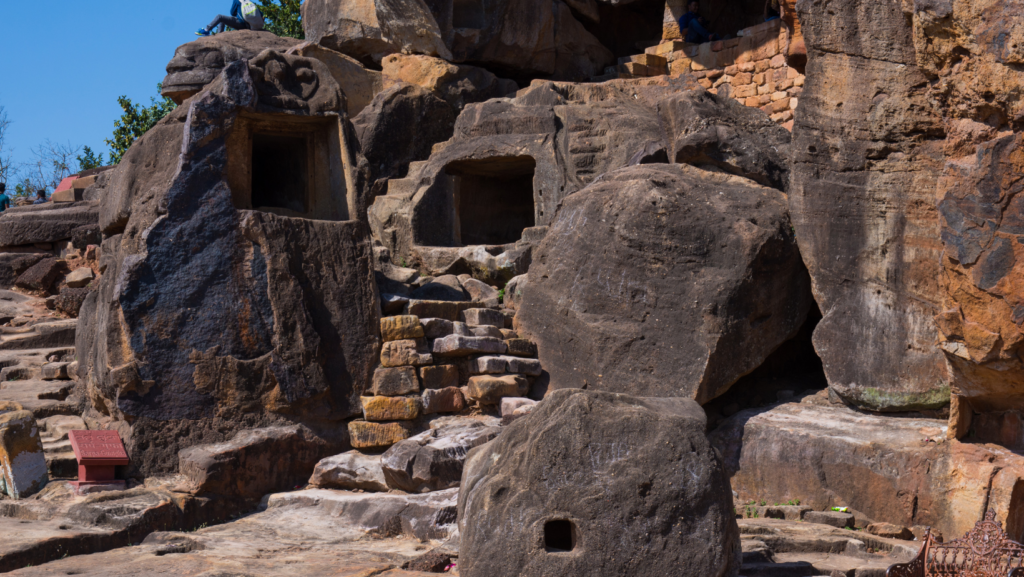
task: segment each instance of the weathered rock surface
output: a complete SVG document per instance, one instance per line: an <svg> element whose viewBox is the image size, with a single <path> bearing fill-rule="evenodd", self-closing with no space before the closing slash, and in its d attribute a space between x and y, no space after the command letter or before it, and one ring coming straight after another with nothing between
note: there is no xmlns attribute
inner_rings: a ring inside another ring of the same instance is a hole
<svg viewBox="0 0 1024 577"><path fill-rule="evenodd" d="M105 235L100 266L105 274L82 308L76 349L91 414L119 430L134 465L144 474L177 469L177 450L196 444L223 441L239 429L298 423L341 434L340 422L360 413L359 396L369 388L379 351L378 308L368 231L361 222L356 145L344 113L344 97L325 65L316 60L266 51L249 61L231 61L211 84L134 143L105 183L100 223ZM251 164L245 157L245 140L261 130L290 130L309 135L311 156L336 151L318 192L298 201L265 199L252 191Z"/></svg>
<svg viewBox="0 0 1024 577"><path fill-rule="evenodd" d="M357 449L365 449L386 448L410 436L411 426L405 422L378 423L357 420L349 422L348 427L351 445Z"/></svg>
<svg viewBox="0 0 1024 577"><path fill-rule="evenodd" d="M599 182L567 198L538 251L530 273L531 283L516 315L517 331L537 343L542 364L551 375L550 388L588 388L648 396L686 396L704 403L725 392L737 379L759 366L770 353L799 330L811 303L810 286L791 231L782 193L739 177L708 172L684 165L642 165L607 174Z"/></svg>
<svg viewBox="0 0 1024 577"><path fill-rule="evenodd" d="M121 539L121 548L93 555L81 555L62 558L61 554L39 561L58 560L18 570L15 575L83 575L99 577L146 577L171 574L242 575L257 577L300 577L314 575L345 577L376 575L383 577L425 577L430 574L397 570L400 566L440 543L423 543L419 539L446 539L454 527L455 491L419 496L366 494L323 490L313 490L273 495L266 510L225 524L179 533L172 526L143 538L144 533L133 533L134 540ZM41 523L21 524L23 520L14 520L8 541L29 533L45 534ZM86 531L68 527L63 534L75 534L83 542L89 535ZM59 535L55 521L47 530L49 535ZM51 541L66 547L71 540ZM126 546L141 541L141 545Z"/></svg>
<svg viewBox="0 0 1024 577"><path fill-rule="evenodd" d="M380 461L388 487L411 493L420 493L443 490L459 486L467 453L474 448L488 442L498 435L500 428L468 417L447 422L396 444L384 453Z"/></svg>
<svg viewBox="0 0 1024 577"><path fill-rule="evenodd" d="M514 97L468 105L458 119L451 140L437 146L427 161L404 178L389 180L386 195L377 197L368 214L374 233L396 258L415 265L428 274L469 274L498 286L526 272L532 261L532 248L543 238L562 201L604 173L633 164L676 161L693 163L743 175L778 186L785 180L789 134L739 103L707 93L682 76L659 83L622 81L593 84L537 82ZM458 191L467 190L465 201Z"/></svg>
<svg viewBox="0 0 1024 577"><path fill-rule="evenodd" d="M808 51L807 78L795 123L790 208L800 250L812 278L816 299L824 316L814 335L815 349L823 361L830 387L848 401L873 410L908 410L939 407L949 402L950 371L941 351L935 345L936 329L932 319L939 311L940 244L935 186L942 169L942 122L930 109L928 77L917 65L911 26L899 3L851 2L800 2L797 6Z"/></svg>
<svg viewBox="0 0 1024 577"><path fill-rule="evenodd" d="M383 90L383 80L380 72L364 68L358 61L346 55L307 41L287 49L288 53L316 59L324 63L346 96L346 111L350 117L354 117L369 105L376 95Z"/></svg>
<svg viewBox="0 0 1024 577"><path fill-rule="evenodd" d="M230 441L214 444L192 446L180 452L178 469L187 479L189 490L195 493L209 493L258 500L265 494L290 489L305 482L318 462L337 448L317 437L303 426L265 428L239 432Z"/></svg>
<svg viewBox="0 0 1024 577"><path fill-rule="evenodd" d="M569 7L561 2L537 2L533 0L491 0L472 7L459 5L452 1L426 3L421 0L361 0L357 2L343 2L339 0L312 0L303 4L303 25L307 38L326 47L348 54L366 63L381 62L386 55L397 53L436 56L450 62L470 62L512 74L546 76L563 80L581 80L595 75L613 61L613 56L573 15Z"/></svg>
<svg viewBox="0 0 1024 577"><path fill-rule="evenodd" d="M35 243L52 243L72 238L74 231L84 226L96 226L98 219L99 205L95 202L81 202L55 204L49 203L19 207L12 207L4 211L0 217L0 247L12 247L22 245L31 245Z"/></svg>
<svg viewBox="0 0 1024 577"><path fill-rule="evenodd" d="M0 492L14 499L21 499L32 495L44 487L48 481L47 468L39 433L33 414L28 411L20 410L0 413Z"/></svg>
<svg viewBox="0 0 1024 577"><path fill-rule="evenodd" d="M270 32L262 31L241 30L227 32L197 39L177 47L174 56L166 68L167 74L163 80L161 94L172 99L178 104L198 93L217 78L228 64L237 61L247 61L269 48L283 53L301 42L292 38L280 37Z"/></svg>
<svg viewBox="0 0 1024 577"><path fill-rule="evenodd" d="M354 450L337 455L325 458L318 462L309 481L309 485L314 488L331 489L355 489L369 491L389 491L381 465L381 455L369 455Z"/></svg>
<svg viewBox="0 0 1024 577"><path fill-rule="evenodd" d="M832 405L810 396L802 402L784 404L767 411L748 410L736 414L709 435L711 442L721 454L738 502L760 501L777 502L800 499L801 504L822 512L834 506L846 506L871 520L905 527L928 525L947 537L962 535L983 517L986 506L995 510L1010 535L1024 535L1024 522L1017 513L1019 496L1012 496L1024 477L1024 458L994 445L974 445L945 441L946 421L920 418L894 418L857 412L840 405Z"/></svg>
<svg viewBox="0 0 1024 577"><path fill-rule="evenodd" d="M544 574L659 575L736 576L740 561L740 545L727 476L704 434L705 418L700 406L687 399L644 399L603 392L561 390L551 394L531 414L506 427L497 439L469 453L459 496L460 572L465 577Z"/></svg>
<svg viewBox="0 0 1024 577"><path fill-rule="evenodd" d="M374 374L372 390L374 395L391 396L398 396L413 393L418 393L420 389L419 379L415 367L406 367L386 368L382 367L377 369Z"/></svg>
<svg viewBox="0 0 1024 577"><path fill-rule="evenodd" d="M499 78L487 70L476 66L454 64L438 58L428 56L411 54L393 54L384 58L381 63L385 86L396 81L414 84L432 92L444 100L456 110L460 111L468 104L511 95L519 89L514 81Z"/></svg>
<svg viewBox="0 0 1024 577"><path fill-rule="evenodd" d="M45 293L51 289L66 269L63 261L55 258L47 258L38 262L19 275L15 283L17 287L26 290Z"/></svg>

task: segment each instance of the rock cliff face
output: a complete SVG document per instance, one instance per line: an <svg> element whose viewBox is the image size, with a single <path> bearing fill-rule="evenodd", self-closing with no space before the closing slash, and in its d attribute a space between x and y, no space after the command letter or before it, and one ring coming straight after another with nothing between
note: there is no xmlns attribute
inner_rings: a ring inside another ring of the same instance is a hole
<svg viewBox="0 0 1024 577"><path fill-rule="evenodd" d="M1013 2L918 2L847 3L802 1L798 4L809 54L806 85L794 132L792 216L824 318L813 338L834 392L855 405L883 411L943 406L951 392L957 397L958 424L951 428L952 437L968 433L971 414L1018 410L1023 400L1017 383L1024 372L1021 356L1024 291L1021 287L1020 163L1024 48L1018 5ZM1011 446L1024 446L1023 435L1003 432L994 439ZM985 417L984 430L1000 429L991 419L1020 422L1020 414Z"/></svg>
<svg viewBox="0 0 1024 577"><path fill-rule="evenodd" d="M816 299L824 316L813 337L832 389L846 400L879 411L940 407L948 402L952 377L942 352L935 347L935 317L942 299L939 283L941 245L935 189L942 164L942 124L930 107L927 76L917 67L911 29L898 1L801 1L797 5L808 50L807 79L795 123L790 208L800 250L811 275Z"/></svg>
<svg viewBox="0 0 1024 577"><path fill-rule="evenodd" d="M106 236L102 249L103 280L84 303L76 347L93 417L120 431L135 465L146 475L175 469L178 449L203 442L221 441L238 429L283 421L302 422L315 428L359 413L358 395L369 386L379 346L377 300L367 225L360 223L355 141L344 112L345 98L322 62L266 50L252 60L229 63L214 82L134 144L110 179L102 198L101 225Z"/></svg>

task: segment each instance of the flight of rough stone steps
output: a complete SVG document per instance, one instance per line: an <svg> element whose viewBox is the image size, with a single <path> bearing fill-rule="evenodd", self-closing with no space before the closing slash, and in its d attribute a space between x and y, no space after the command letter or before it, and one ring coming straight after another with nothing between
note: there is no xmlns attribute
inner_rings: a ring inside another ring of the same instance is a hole
<svg viewBox="0 0 1024 577"><path fill-rule="evenodd" d="M349 429L352 446L358 449L375 449L386 448L412 435L412 422L422 415L457 413L474 406L497 406L505 399L527 397L533 380L543 373L535 345L511 331L511 314L470 302L413 300L407 304L407 314L382 318L381 331L384 342L381 354L381 365L375 372L370 396L361 398L364 419L350 422Z"/></svg>

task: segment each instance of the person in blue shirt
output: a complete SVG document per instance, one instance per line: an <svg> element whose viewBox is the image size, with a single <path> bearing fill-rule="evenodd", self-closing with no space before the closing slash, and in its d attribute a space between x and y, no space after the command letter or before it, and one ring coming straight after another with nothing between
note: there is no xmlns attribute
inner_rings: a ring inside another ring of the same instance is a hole
<svg viewBox="0 0 1024 577"><path fill-rule="evenodd" d="M0 212L4 211L10 207L10 198L6 194L6 183L0 183Z"/></svg>
<svg viewBox="0 0 1024 577"><path fill-rule="evenodd" d="M242 16L240 0L233 0L231 6L230 15L218 15L207 27L199 29L196 34L200 36L209 36L212 32L214 28L218 28L218 33L223 32L226 26L238 30L247 30L251 27Z"/></svg>
<svg viewBox="0 0 1024 577"><path fill-rule="evenodd" d="M42 204L48 201L45 188L40 188L37 192L37 196L33 202L33 204Z"/></svg>
<svg viewBox="0 0 1024 577"><path fill-rule="evenodd" d="M697 44L720 39L718 35L706 30L707 23L699 14L699 1L693 0L688 4L688 11L679 18L679 26L681 31L686 30L685 41L689 43L697 43Z"/></svg>

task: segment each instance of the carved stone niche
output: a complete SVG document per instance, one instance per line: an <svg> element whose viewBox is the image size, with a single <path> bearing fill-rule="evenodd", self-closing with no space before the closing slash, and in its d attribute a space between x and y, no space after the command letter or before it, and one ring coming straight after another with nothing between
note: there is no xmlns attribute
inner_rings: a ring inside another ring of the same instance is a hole
<svg viewBox="0 0 1024 577"><path fill-rule="evenodd" d="M240 114L227 140L227 180L235 207L240 210L257 210L292 217L334 221L349 220L354 211L349 207L344 164L345 149L339 116L310 117L254 114Z"/></svg>

